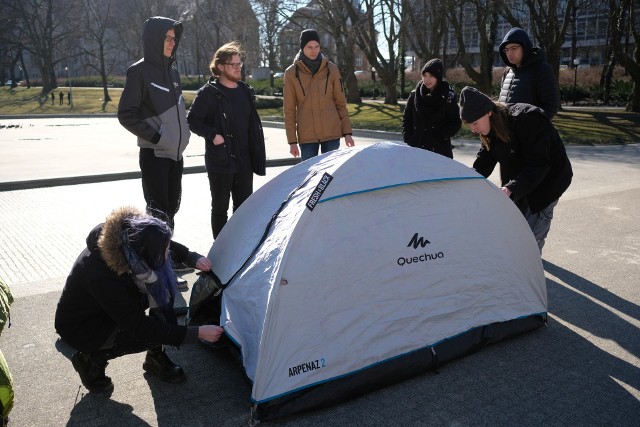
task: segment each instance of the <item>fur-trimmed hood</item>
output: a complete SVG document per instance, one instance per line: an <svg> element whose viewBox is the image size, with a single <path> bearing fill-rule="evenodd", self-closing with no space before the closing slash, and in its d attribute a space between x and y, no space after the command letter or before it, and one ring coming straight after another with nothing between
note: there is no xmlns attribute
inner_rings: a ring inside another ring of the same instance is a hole
<svg viewBox="0 0 640 427"><path fill-rule="evenodd" d="M110 269L111 269L119 275L128 273L130 269L122 249L122 233L124 221L129 218L142 217L148 215L137 208L130 206L125 206L116 209L107 217L104 223L99 226L99 233L97 238L97 242L89 242L97 237L92 232L87 239L87 247L92 248L95 244L99 250L102 258Z"/></svg>

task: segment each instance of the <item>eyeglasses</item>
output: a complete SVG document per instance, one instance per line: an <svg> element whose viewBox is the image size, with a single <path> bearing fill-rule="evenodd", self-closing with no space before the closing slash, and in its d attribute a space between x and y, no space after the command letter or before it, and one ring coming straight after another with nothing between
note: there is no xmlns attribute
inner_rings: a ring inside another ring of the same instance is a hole
<svg viewBox="0 0 640 427"><path fill-rule="evenodd" d="M222 65L227 65L233 67L234 69L238 69L242 67L243 66L243 62L240 62L236 63L225 63Z"/></svg>
<svg viewBox="0 0 640 427"><path fill-rule="evenodd" d="M164 37L164 41L167 43L175 42L177 38L169 35L165 35Z"/></svg>
<svg viewBox="0 0 640 427"><path fill-rule="evenodd" d="M505 53L514 52L522 47L520 45L516 45L516 46L509 47L505 47L503 50Z"/></svg>

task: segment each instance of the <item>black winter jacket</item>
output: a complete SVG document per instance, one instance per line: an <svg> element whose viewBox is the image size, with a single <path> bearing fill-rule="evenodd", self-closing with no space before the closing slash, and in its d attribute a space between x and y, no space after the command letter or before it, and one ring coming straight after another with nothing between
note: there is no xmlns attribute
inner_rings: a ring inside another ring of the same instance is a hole
<svg viewBox="0 0 640 427"><path fill-rule="evenodd" d="M411 92L404 111L402 125L404 142L410 146L428 150L453 159L451 139L459 130L462 123L460 119L456 93L446 80L438 81L433 94L428 90L422 81L417 84L416 89Z"/></svg>
<svg viewBox="0 0 640 427"><path fill-rule="evenodd" d="M67 279L55 312L55 329L63 340L80 351L90 352L98 350L117 329L127 330L142 342L178 346L184 343L197 342L198 328L170 324L144 313L149 304L146 295L141 294L128 271L128 265L121 249L120 224L127 215L143 215L139 211L123 208L109 216L106 222L95 227L89 234L86 240L86 247L78 257ZM176 262L184 262L194 267L199 255L177 242L170 242L171 258ZM105 244L101 250L98 246L99 238L104 233Z"/></svg>
<svg viewBox="0 0 640 427"><path fill-rule="evenodd" d="M207 171L214 173L237 173L239 165L237 158L239 151L234 141L234 122L230 105L226 95L219 87L220 83L212 76L207 84L200 88L188 113L187 119L192 132L204 138L205 142L205 160ZM251 116L249 121L246 125L249 129L249 152L251 168L254 173L261 176L266 175L266 151L262 125L255 104L255 91L248 85L240 80L238 84L246 96L251 106ZM222 135L225 140L224 144L214 145L212 141L216 134Z"/></svg>
<svg viewBox="0 0 640 427"><path fill-rule="evenodd" d="M119 102L117 115L120 123L137 137L138 146L142 148L153 148L156 157L168 158L176 161L180 160L188 144L190 135L186 119L186 110L178 71L173 67L176 52L183 30L182 23L167 18L153 17L146 20L143 31L143 40L144 58L129 67L127 71L126 82ZM176 39L172 56L168 58L164 56L164 36L170 28L174 29Z"/></svg>
<svg viewBox="0 0 640 427"><path fill-rule="evenodd" d="M530 39L526 32L520 28L513 28L505 36L499 48L500 55L506 66L501 83L501 91L498 100L506 104L527 103L540 107L548 118L552 119L558 112L560 100L559 89L556 78L551 67L546 61L545 51L539 47L533 47ZM523 57L520 68L508 61L504 48L508 43L517 43L523 46Z"/></svg>
<svg viewBox="0 0 640 427"><path fill-rule="evenodd" d="M538 212L560 197L569 186L573 177L572 168L563 143L555 128L541 109L529 104L516 104L509 107L507 127L511 130L512 136L510 142L503 142L492 138L489 151L483 146L478 153L472 168L485 177L489 177L498 162L500 166L501 186L506 186L512 193L511 198L517 205L523 198L527 201L532 212Z"/></svg>

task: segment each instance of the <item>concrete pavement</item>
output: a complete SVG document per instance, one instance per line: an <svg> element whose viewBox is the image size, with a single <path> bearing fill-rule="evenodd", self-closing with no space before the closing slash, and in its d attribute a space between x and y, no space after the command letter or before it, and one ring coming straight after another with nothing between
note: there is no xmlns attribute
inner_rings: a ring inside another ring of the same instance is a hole
<svg viewBox="0 0 640 427"><path fill-rule="evenodd" d="M633 144L624 146L567 148L575 171L574 183L559 203L543 258L547 280L550 319L548 327L493 346L445 366L439 370L326 409L301 414L267 424L296 426L341 425L603 425L626 426L640 424L640 292L637 286L640 263L640 146ZM116 206L127 204L145 207L138 178L66 186L55 180L52 187L0 191L0 273L17 297L12 309L12 325L0 338L0 345L14 375L16 402L12 415L12 425L168 426L179 425L247 425L250 389L239 363L229 354L193 346L170 350L172 359L183 365L190 379L182 384L169 386L143 374L141 366L144 355L133 355L112 361L107 370L116 385L111 397L87 395L62 348L57 348L53 320L55 305L71 265L82 248L87 232ZM71 120L64 126L51 126L38 131L43 122L0 130L0 183L81 177L96 172L107 177L137 171L137 150L131 136L119 133L119 127L96 118L81 126ZM182 207L176 218L176 239L205 254L210 247L208 182L204 173L185 174ZM466 141L454 150L455 159L470 166L478 144ZM288 158L288 149L269 150L272 142L282 139L282 129L268 127L268 152L271 159ZM266 177L255 180L258 187L288 166L269 167ZM197 141L192 141L194 167L198 167ZM356 143L370 143L376 140L356 134ZM18 120L0 120L5 126ZM188 301L189 291L181 295ZM193 274L185 276L193 283Z"/></svg>

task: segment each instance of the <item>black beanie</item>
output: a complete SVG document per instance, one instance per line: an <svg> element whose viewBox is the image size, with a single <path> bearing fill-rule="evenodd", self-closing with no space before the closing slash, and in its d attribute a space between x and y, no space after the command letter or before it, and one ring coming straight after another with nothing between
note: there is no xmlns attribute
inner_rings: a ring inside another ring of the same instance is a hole
<svg viewBox="0 0 640 427"><path fill-rule="evenodd" d="M473 87L465 86L460 93L459 103L460 107L460 118L466 123L472 123L488 113L493 109L495 105L493 101L487 96Z"/></svg>
<svg viewBox="0 0 640 427"><path fill-rule="evenodd" d="M428 61L423 67L420 74L424 75L424 73L428 72L438 80L442 80L443 76L443 64L441 60L437 58L435 58Z"/></svg>
<svg viewBox="0 0 640 427"><path fill-rule="evenodd" d="M301 32L300 37L300 48L301 50L305 47L308 42L312 41L316 41L320 44L320 39L318 34L316 30L312 29L306 29Z"/></svg>

